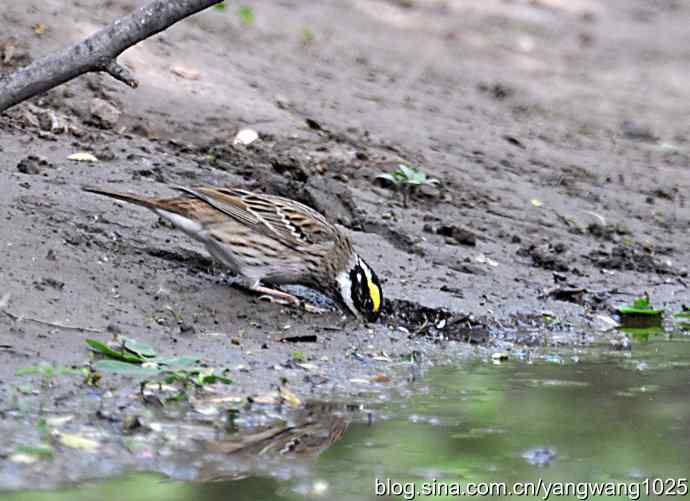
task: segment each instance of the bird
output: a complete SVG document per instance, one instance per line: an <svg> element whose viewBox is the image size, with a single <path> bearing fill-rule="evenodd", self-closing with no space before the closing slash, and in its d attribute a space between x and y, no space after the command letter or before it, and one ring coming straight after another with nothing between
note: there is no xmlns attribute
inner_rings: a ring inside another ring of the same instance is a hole
<svg viewBox="0 0 690 501"><path fill-rule="evenodd" d="M353 411L346 406L337 402L309 401L301 408L276 422L247 428L210 440L195 440L203 452L215 455L221 454L236 461L207 462L199 468L199 481L208 482L238 480L250 476L252 464L260 463L264 464L272 460L285 459L292 461L313 460L342 438L348 429L353 419Z"/></svg>
<svg viewBox="0 0 690 501"><path fill-rule="evenodd" d="M192 238L202 243L213 257L239 276L241 284L275 302L299 306L303 304L297 297L271 287L289 284L300 284L317 290L332 298L343 309L362 321L375 322L383 309L383 294L381 284L375 272L355 251L350 235L329 222L320 212L292 199L231 187L199 186L191 187L171 186L181 194L170 198L147 197L96 186L82 186L83 190L147 208Z"/></svg>

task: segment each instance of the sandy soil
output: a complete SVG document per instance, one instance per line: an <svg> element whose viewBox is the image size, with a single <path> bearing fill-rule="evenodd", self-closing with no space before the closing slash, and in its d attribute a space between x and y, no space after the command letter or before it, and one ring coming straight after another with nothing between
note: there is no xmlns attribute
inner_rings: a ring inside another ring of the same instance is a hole
<svg viewBox="0 0 690 501"><path fill-rule="evenodd" d="M377 375L416 350L425 352L431 360L473 352L466 343L438 343L440 331L428 325L415 337L406 333L425 325L424 317L452 316L445 335L503 348L502 340L542 344L609 342L595 327L596 317L646 291L656 303L674 311L688 301L689 233L690 63L690 5L680 2L651 3L642 0L438 1L349 0L316 2L256 2L253 24L245 26L232 8L206 11L127 51L121 58L140 78L140 88L132 91L104 75L87 75L3 114L0 123L1 296L10 294L6 310L24 321L0 314L0 390L6 397L17 382L15 370L42 361L78 368L90 360L84 338L109 339L115 331L149 342L165 354L194 353L219 366L232 368L238 395L264 391L285 376L299 393L362 392L348 381ZM148 194L170 194L169 184L234 184L301 199L350 229L361 253L383 278L388 307L385 318L370 327L342 320L339 314L313 315L259 302L248 293L231 287L199 246L160 223L147 211L80 192L81 184L100 184ZM82 1L8 2L0 9L3 74L80 38L132 9L138 2L113 0L87 7ZM411 162L442 183L418 191L404 208L400 196L374 179L399 161ZM556 286L586 289L579 304L546 294ZM259 131L260 139L248 147L231 145L236 131L248 127ZM544 310L559 318L557 333L542 339ZM97 155L98 163L74 162L66 157L82 150ZM282 337L317 334L317 343L285 343ZM316 367L305 371L290 360L298 350ZM96 333L48 326L29 319L100 330Z"/></svg>

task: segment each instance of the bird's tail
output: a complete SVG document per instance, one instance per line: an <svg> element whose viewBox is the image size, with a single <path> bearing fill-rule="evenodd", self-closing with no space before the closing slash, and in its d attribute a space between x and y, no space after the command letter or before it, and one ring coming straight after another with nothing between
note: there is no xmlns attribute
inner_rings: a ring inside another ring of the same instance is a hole
<svg viewBox="0 0 690 501"><path fill-rule="evenodd" d="M107 196L118 200L142 206L151 209L155 209L157 206L156 199L144 197L139 195L132 194L115 191L109 189L96 186L82 186L82 190L89 192Z"/></svg>

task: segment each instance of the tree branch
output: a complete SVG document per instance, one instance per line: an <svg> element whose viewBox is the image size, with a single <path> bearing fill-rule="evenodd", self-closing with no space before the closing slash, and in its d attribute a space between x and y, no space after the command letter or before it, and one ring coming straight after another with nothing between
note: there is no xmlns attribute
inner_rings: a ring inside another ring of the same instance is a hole
<svg viewBox="0 0 690 501"><path fill-rule="evenodd" d="M49 55L9 75L0 77L0 113L25 100L64 83L84 73L102 71L133 88L137 87L138 82L129 70L117 63L117 57L129 47L166 29L177 22L185 18L220 2L222 0L154 0L130 14L115 21L106 27L82 41L55 54Z"/></svg>

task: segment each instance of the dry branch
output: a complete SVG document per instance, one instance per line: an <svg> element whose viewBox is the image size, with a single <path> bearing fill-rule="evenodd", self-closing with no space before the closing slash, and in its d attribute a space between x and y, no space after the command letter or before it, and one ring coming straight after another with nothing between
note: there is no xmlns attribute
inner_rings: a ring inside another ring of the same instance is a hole
<svg viewBox="0 0 690 501"><path fill-rule="evenodd" d="M106 27L82 41L59 52L45 57L9 75L0 77L0 113L27 99L57 86L85 73L103 71L131 87L137 87L138 82L128 69L117 63L117 57L129 47L166 29L177 22L185 18L220 2L220 0L154 0L130 14L115 21Z"/></svg>
<svg viewBox="0 0 690 501"><path fill-rule="evenodd" d="M61 323L48 321L31 317L27 317L15 314L7 310L0 310L0 313L3 313L15 322L20 322L24 321L33 322L42 325L65 330L75 330L96 333L102 333L103 330L86 327L66 325Z"/></svg>

